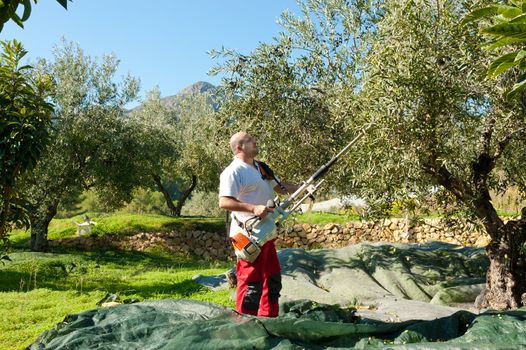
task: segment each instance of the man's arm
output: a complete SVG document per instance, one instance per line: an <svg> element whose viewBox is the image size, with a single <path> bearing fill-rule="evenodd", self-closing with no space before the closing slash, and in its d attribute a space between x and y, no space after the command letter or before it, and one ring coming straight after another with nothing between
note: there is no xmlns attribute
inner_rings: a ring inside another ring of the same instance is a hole
<svg viewBox="0 0 526 350"><path fill-rule="evenodd" d="M273 208L269 208L263 205L255 205L248 203L242 202L232 197L219 197L219 207L226 210L233 211L249 212L263 219L269 212L273 212L274 210Z"/></svg>

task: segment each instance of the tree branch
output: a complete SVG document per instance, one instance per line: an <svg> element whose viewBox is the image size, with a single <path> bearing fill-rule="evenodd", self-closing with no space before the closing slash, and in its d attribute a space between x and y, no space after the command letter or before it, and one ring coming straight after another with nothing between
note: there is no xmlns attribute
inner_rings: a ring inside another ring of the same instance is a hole
<svg viewBox="0 0 526 350"><path fill-rule="evenodd" d="M490 118L487 123L486 128L482 135L481 136L482 152L488 154L490 153L490 146L495 124L495 120L494 118Z"/></svg>
<svg viewBox="0 0 526 350"><path fill-rule="evenodd" d="M502 155L505 149L514 136L518 134L526 132L526 127L525 127L518 129L507 135L502 140L498 142L497 150L494 155L493 158L495 160L499 159Z"/></svg>
<svg viewBox="0 0 526 350"><path fill-rule="evenodd" d="M465 202L467 197L471 196L470 192L467 186L460 181L456 178L447 170L445 166L436 167L433 165L424 165L424 171L428 174L436 178L439 184L455 195L458 200Z"/></svg>
<svg viewBox="0 0 526 350"><path fill-rule="evenodd" d="M488 174L493 170L495 163L495 157L490 156L491 148L491 142L496 121L494 118L489 118L484 131L481 136L480 142L482 151L478 156L476 161L472 162L473 180L476 188L483 198L489 200L490 198L489 191L487 187L487 182Z"/></svg>

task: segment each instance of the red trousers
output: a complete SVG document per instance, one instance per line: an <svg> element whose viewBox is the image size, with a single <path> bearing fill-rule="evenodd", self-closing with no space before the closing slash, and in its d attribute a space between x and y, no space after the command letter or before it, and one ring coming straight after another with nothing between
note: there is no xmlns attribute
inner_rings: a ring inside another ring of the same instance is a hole
<svg viewBox="0 0 526 350"><path fill-rule="evenodd" d="M257 259L252 263L244 260L238 259L236 269L237 280L236 303L236 309L239 313L267 317L277 317L279 313L279 305L278 300L280 295L281 285L281 279L280 266L275 246L274 241L270 241L261 246L261 252Z"/></svg>

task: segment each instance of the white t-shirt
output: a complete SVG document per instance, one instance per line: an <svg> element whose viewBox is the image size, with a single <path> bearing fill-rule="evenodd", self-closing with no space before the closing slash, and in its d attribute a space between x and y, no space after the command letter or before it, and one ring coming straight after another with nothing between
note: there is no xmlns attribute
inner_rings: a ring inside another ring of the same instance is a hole
<svg viewBox="0 0 526 350"><path fill-rule="evenodd" d="M258 205L267 205L268 200L274 199L274 192L273 188L279 184L274 180L264 180L255 165L249 165L236 157L226 169L221 173L220 178L219 197L232 197L242 202ZM249 212L232 212L232 215L242 222L254 216L254 214ZM230 237L241 231L244 232L239 226L233 217L230 229Z"/></svg>

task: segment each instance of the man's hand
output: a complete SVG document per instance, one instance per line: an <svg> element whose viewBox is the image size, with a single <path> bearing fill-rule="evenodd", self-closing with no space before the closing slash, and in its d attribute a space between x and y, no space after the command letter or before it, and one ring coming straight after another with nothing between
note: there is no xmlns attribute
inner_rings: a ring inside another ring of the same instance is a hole
<svg viewBox="0 0 526 350"><path fill-rule="evenodd" d="M262 219L266 217L268 213L270 213L274 211L274 209L263 205L254 205L254 207L252 211L254 215L255 215L261 218Z"/></svg>
<svg viewBox="0 0 526 350"><path fill-rule="evenodd" d="M251 212L262 219L270 212L274 212L274 209L263 205L254 205L247 203L242 202L232 197L219 197L219 207L231 211L237 211L246 212L250 213Z"/></svg>

